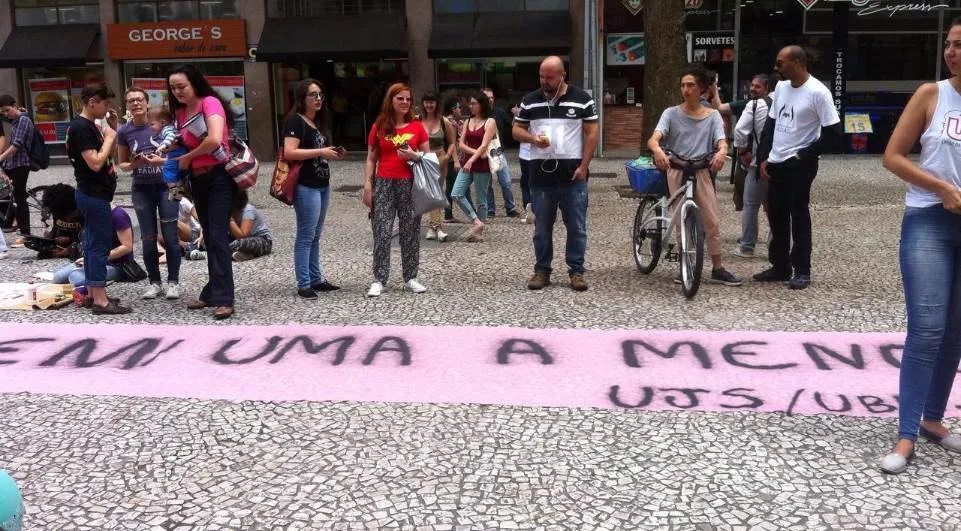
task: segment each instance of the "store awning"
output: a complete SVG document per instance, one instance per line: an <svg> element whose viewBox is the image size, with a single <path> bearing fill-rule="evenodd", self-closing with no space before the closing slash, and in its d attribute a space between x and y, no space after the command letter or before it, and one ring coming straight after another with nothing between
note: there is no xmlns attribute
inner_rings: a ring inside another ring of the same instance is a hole
<svg viewBox="0 0 961 531"><path fill-rule="evenodd" d="M0 68L20 68L66 66L81 66L91 61L103 60L99 47L94 45L101 27L96 24L65 24L54 26L27 26L14 28L0 49Z"/></svg>
<svg viewBox="0 0 961 531"><path fill-rule="evenodd" d="M257 49L257 60L269 62L298 62L324 60L362 61L406 57L406 18L399 15L366 15L332 15L319 18L268 18L264 26Z"/></svg>
<svg viewBox="0 0 961 531"><path fill-rule="evenodd" d="M571 20L568 11L512 11L508 12L487 12L465 15L435 14L432 21L432 32L429 47L429 56L435 58L478 57L544 56L553 54L566 55L571 51Z"/></svg>

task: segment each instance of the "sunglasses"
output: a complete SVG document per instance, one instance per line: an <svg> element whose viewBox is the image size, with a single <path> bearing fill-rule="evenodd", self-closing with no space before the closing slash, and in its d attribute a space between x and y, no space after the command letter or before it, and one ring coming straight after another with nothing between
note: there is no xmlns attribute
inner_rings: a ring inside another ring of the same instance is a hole
<svg viewBox="0 0 961 531"><path fill-rule="evenodd" d="M307 94L307 97L313 99L320 99L324 96L324 92L311 92Z"/></svg>

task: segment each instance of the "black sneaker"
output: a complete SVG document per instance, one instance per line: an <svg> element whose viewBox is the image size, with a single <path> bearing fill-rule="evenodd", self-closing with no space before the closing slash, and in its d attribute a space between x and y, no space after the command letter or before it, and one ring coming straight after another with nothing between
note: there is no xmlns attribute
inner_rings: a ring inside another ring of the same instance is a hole
<svg viewBox="0 0 961 531"><path fill-rule="evenodd" d="M713 269L708 282L713 283L722 284L726 286L735 287L743 285L743 280L737 277L722 267L717 269Z"/></svg>
<svg viewBox="0 0 961 531"><path fill-rule="evenodd" d="M313 289L307 288L309 289L299 289L298 294L301 298L306 299L317 299L318 295Z"/></svg>
<svg viewBox="0 0 961 531"><path fill-rule="evenodd" d="M511 218L521 217L521 213L516 210L513 211L508 213L507 216Z"/></svg>
<svg viewBox="0 0 961 531"><path fill-rule="evenodd" d="M811 283L811 279L810 275L797 274L789 281L789 289L796 290L806 289Z"/></svg>
<svg viewBox="0 0 961 531"><path fill-rule="evenodd" d="M311 289L316 291L323 292L335 291L340 289L340 287L332 284L327 281L322 282L311 285Z"/></svg>
<svg viewBox="0 0 961 531"><path fill-rule="evenodd" d="M772 267L760 273L753 275L753 280L761 282L782 282L791 280L791 276L790 272L782 272Z"/></svg>

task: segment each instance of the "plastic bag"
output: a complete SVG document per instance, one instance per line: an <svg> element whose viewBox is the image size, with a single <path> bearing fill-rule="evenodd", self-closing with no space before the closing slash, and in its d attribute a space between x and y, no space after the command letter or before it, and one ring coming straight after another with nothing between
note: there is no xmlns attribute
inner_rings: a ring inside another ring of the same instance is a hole
<svg viewBox="0 0 961 531"><path fill-rule="evenodd" d="M413 171L412 199L414 215L419 216L436 209L446 209L449 205L440 183L440 165L435 153L425 153L420 162L409 161Z"/></svg>

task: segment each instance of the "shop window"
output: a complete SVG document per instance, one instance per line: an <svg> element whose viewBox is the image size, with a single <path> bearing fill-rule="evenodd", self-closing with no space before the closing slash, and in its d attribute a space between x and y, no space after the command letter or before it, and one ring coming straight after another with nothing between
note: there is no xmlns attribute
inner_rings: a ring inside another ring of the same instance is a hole
<svg viewBox="0 0 961 531"><path fill-rule="evenodd" d="M104 70L102 65L96 66L55 68L26 68L22 70L25 97L23 100L47 143L61 143L65 141L67 127L71 119L82 111L80 92L86 84L104 81Z"/></svg>
<svg viewBox="0 0 961 531"><path fill-rule="evenodd" d="M207 0L145 1L118 0L118 21L123 22L149 22L175 20L201 20L239 18L238 0Z"/></svg>
<svg viewBox="0 0 961 531"><path fill-rule="evenodd" d="M366 13L405 14L405 0L268 0L267 10L268 17L275 18L300 17L314 17L332 14L362 14Z"/></svg>
<svg viewBox="0 0 961 531"><path fill-rule="evenodd" d="M516 11L547 11L558 10L565 11L569 9L569 0L434 0L433 4L435 13L462 13L485 12Z"/></svg>
<svg viewBox="0 0 961 531"><path fill-rule="evenodd" d="M849 69L848 80L933 80L936 76L937 63L940 59L938 52L938 36L934 34L859 34L850 36L849 41L848 65Z"/></svg>
<svg viewBox="0 0 961 531"><path fill-rule="evenodd" d="M17 26L30 26L43 25L99 23L99 3L88 0L15 0L14 6L15 17Z"/></svg>

